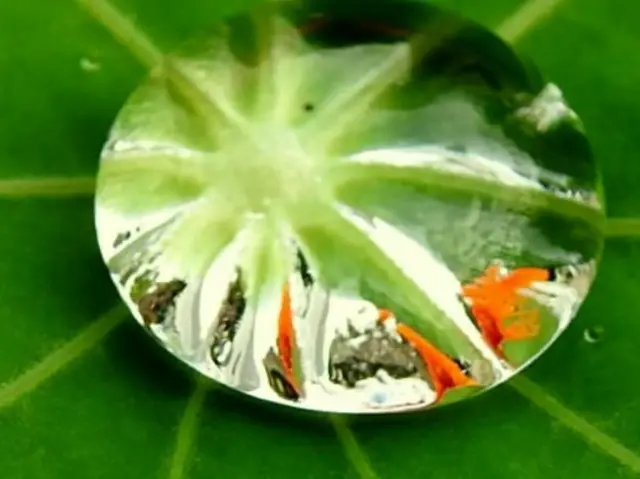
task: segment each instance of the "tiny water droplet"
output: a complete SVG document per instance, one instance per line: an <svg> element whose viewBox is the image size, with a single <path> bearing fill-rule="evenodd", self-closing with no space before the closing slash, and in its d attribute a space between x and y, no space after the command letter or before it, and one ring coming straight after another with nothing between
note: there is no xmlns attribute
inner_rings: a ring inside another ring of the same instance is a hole
<svg viewBox="0 0 640 479"><path fill-rule="evenodd" d="M102 67L101 63L98 62L87 57L83 57L80 61L80 66L83 71L90 73L98 72Z"/></svg>
<svg viewBox="0 0 640 479"><path fill-rule="evenodd" d="M584 339L587 343L594 344L600 342L604 333L604 328L601 326L596 326L585 329L583 335Z"/></svg>

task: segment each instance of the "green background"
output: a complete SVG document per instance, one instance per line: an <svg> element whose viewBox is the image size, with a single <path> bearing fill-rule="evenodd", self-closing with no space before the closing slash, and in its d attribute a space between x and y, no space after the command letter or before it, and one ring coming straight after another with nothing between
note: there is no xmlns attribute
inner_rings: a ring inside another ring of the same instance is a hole
<svg viewBox="0 0 640 479"><path fill-rule="evenodd" d="M566 97L583 119L600 162L607 191L610 234L598 280L579 317L557 343L521 377L472 401L429 413L352 421L289 413L218 390L208 391L160 351L123 312L98 253L93 224L92 183L99 153L112 119L145 72L135 40L145 34L150 40L147 50L167 51L221 17L247 8L253 0L156 2L148 0L3 0L0 6L0 340L0 477L9 479L70 478L376 478L626 478L640 475L640 392L638 382L640 327L640 240L640 173L638 125L640 121L639 5L630 0L443 0L439 1L500 32L566 92ZM598 342L586 342L585 330L600 330Z"/></svg>

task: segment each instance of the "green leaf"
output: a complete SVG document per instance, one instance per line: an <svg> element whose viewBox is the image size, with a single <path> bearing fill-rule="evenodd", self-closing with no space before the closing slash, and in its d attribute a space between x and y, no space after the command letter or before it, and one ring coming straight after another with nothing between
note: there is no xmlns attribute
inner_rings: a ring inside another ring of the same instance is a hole
<svg viewBox="0 0 640 479"><path fill-rule="evenodd" d="M358 421L350 427L341 419L332 423L325 417L309 417L258 404L222 390L209 391L167 357L124 312L100 258L93 225L93 189L100 151L115 115L151 65L156 67L162 54L195 35L206 35L221 17L245 10L253 2L165 2L161 8L149 0L11 1L0 6L0 38L6 47L0 58L1 84L0 205L4 222L2 276L0 391L0 461L4 477L12 478L223 477L359 477L364 478L475 477L556 477L559 471L577 477L634 477L640 473L638 388L632 377L638 366L634 316L640 254L640 200L636 190L638 167L630 155L640 147L635 133L640 105L636 92L640 79L632 64L639 38L636 23L638 8L631 2L608 3L597 0L542 0L440 1L494 28L540 65L544 73L562 88L570 104L581 116L602 168L612 237L607 243L597 282L579 316L551 349L523 377L469 402L420 415ZM195 149L207 148L209 140L200 134L205 125L175 126L182 142ZM176 196L162 199L177 207L199 192L198 175L187 175ZM142 194L133 201L140 209L155 208ZM584 331L602 327L601 339L594 343ZM229 120L229 110L213 112L216 121ZM367 192L359 190L350 198L355 202ZM199 94L182 90L184 97Z"/></svg>

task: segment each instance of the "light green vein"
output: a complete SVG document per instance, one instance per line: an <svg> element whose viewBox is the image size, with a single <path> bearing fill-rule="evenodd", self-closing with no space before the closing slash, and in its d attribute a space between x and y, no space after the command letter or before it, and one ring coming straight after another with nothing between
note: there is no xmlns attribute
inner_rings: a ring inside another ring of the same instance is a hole
<svg viewBox="0 0 640 479"><path fill-rule="evenodd" d="M47 178L38 178L6 179L0 180L0 197L19 198L84 197L93 195L95 190L95 177L49 177Z"/></svg>
<svg viewBox="0 0 640 479"><path fill-rule="evenodd" d="M169 479L182 479L185 475L186 466L194 443L198 424L198 419L203 408L208 388L204 380L199 380L187 404L178 429L175 451L172 460L169 475Z"/></svg>
<svg viewBox="0 0 640 479"><path fill-rule="evenodd" d="M543 20L551 14L564 0L529 0L513 14L500 24L495 32L506 41L513 43L518 41L527 34Z"/></svg>
<svg viewBox="0 0 640 479"><path fill-rule="evenodd" d="M604 228L602 213L598 208L588 204L552 194L547 191L524 187L514 186L478 176L463 175L421 166L399 168L388 163L372 164L347 163L335 166L334 181L336 190L353 194L365 181L395 181L426 190L433 195L437 193L448 195L467 195L512 205L522 211L534 210L552 212L558 215L579 219L600 230Z"/></svg>
<svg viewBox="0 0 640 479"><path fill-rule="evenodd" d="M349 427L344 417L336 415L331 415L330 420L344 451L345 456L351 463L361 479L379 479L373 468L367 456L358 443L353 433Z"/></svg>
<svg viewBox="0 0 640 479"><path fill-rule="evenodd" d="M149 69L159 64L162 60L163 56L150 39L143 33L128 19L108 1L102 0L76 0L77 3L86 10L101 24L124 46L144 65Z"/></svg>
<svg viewBox="0 0 640 479"><path fill-rule="evenodd" d="M220 119L228 125L241 131L247 139L250 135L246 120L227 102L223 94L215 89L202 89L184 69L176 58L170 58L163 53L148 36L125 15L107 0L74 0L82 7L122 45L127 49L149 70L153 70L159 67L171 85L187 104L199 115L199 119L213 132L219 125L215 122Z"/></svg>
<svg viewBox="0 0 640 479"><path fill-rule="evenodd" d="M509 383L516 391L580 436L591 445L599 449L636 473L640 474L640 456L623 445L615 439L594 426L564 405L532 381L521 376L514 379Z"/></svg>
<svg viewBox="0 0 640 479"><path fill-rule="evenodd" d="M640 218L611 218L607 220L606 229L606 236L609 238L636 238L640 237Z"/></svg>
<svg viewBox="0 0 640 479"><path fill-rule="evenodd" d="M78 4L88 11L96 20L107 28L118 41L130 51L146 68L151 68L159 64L162 59L162 54L146 36L136 28L134 24L124 16L106 0L75 0ZM95 178L91 177L82 178L56 178L0 180L0 196L13 197L61 197L92 196L95 191Z"/></svg>
<svg viewBox="0 0 640 479"><path fill-rule="evenodd" d="M72 339L51 353L11 382L0 385L0 409L11 406L22 397L33 391L76 359L96 345L127 317L127 312L123 306L117 306L98 319Z"/></svg>

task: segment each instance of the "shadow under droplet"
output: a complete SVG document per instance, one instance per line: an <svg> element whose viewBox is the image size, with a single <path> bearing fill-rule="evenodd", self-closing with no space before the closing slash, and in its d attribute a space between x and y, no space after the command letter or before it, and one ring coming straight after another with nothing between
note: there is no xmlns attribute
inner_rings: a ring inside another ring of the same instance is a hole
<svg viewBox="0 0 640 479"><path fill-rule="evenodd" d="M124 380L129 382L132 391L141 388L160 395L187 397L192 393L195 374L167 352L141 329L133 320L129 320L109 337L104 346L115 369L121 371L121 375Z"/></svg>
<svg viewBox="0 0 640 479"><path fill-rule="evenodd" d="M321 429L328 427L328 414L288 407L249 396L223 385L216 385L209 394L208 401L208 408L216 414L220 411L224 411L225 415L242 416L253 421L260 421L264 427L281 427L300 428L300 432L307 431L310 426Z"/></svg>
<svg viewBox="0 0 640 479"><path fill-rule="evenodd" d="M352 414L326 413L288 407L252 397L222 385L216 385L209 393L204 414L211 414L211 420L223 410L225 415L260 423L264 427L283 427L308 434L310 426L318 431L333 430L330 417L339 416L347 420L349 426L359 433L369 434L375 431L410 428L423 425L425 429L436 429L440 426L449 428L456 424L476 421L478 416L486 416L486 412L495 401L496 394L505 394L504 387L499 391L489 391L472 400L448 405L444 407L418 411L404 411L393 414L364 413Z"/></svg>

